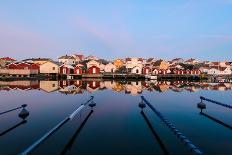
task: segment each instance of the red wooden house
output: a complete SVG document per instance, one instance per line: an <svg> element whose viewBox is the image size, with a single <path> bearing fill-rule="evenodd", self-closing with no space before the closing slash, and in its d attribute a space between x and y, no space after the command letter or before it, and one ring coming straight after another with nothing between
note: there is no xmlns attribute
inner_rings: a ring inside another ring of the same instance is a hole
<svg viewBox="0 0 232 155"><path fill-rule="evenodd" d="M74 74L74 67L70 65L61 65L60 68L60 74L63 75L67 75Z"/></svg>
<svg viewBox="0 0 232 155"><path fill-rule="evenodd" d="M100 74L100 68L96 66L90 66L92 67L88 68L88 72L87 70L88 74Z"/></svg>
<svg viewBox="0 0 232 155"><path fill-rule="evenodd" d="M142 73L145 75L150 74L152 70L149 66L145 66L144 68L143 66Z"/></svg>

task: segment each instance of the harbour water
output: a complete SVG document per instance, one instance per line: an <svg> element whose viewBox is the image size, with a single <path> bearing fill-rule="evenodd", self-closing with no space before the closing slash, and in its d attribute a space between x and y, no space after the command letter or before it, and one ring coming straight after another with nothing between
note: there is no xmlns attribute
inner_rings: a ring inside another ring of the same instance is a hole
<svg viewBox="0 0 232 155"><path fill-rule="evenodd" d="M22 108L5 113L0 115L0 154L7 155L13 155L21 153L79 107L83 103L87 101L91 96L94 96L95 107L87 106L71 120L66 123L47 139L36 148L31 154L35 155L56 154L63 154L72 155L76 154L85 155L101 154L124 155L146 155L155 154L159 155L168 154L174 155L187 154L193 154L186 147L170 130L152 110L147 105L143 110L138 106L141 101L141 96L143 96L179 130L193 142L204 154L213 155L230 155L232 144L232 113L231 109L210 102L202 101L207 105L202 115L196 105L200 102L200 96L202 96L231 105L232 89L232 84L177 81L165 81L161 82L155 81L112 81L90 80L84 81L76 80L74 81L14 81L8 82L0 81L0 113L20 106L26 104L25 108L30 114L24 118L18 116Z"/></svg>

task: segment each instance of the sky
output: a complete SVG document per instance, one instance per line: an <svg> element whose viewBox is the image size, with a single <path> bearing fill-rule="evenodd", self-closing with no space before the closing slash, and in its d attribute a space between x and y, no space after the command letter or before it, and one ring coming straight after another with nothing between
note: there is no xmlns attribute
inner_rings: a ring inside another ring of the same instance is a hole
<svg viewBox="0 0 232 155"><path fill-rule="evenodd" d="M130 0L112 0L108 1L104 0L41 0L37 1L27 0L0 0L0 57L9 56L18 59L37 57L49 57L55 59L62 55L71 54L75 54L94 55L100 58L111 59L129 57L134 57L172 59L177 57L188 58L195 58L201 60L221 60L232 61L232 0Z"/></svg>

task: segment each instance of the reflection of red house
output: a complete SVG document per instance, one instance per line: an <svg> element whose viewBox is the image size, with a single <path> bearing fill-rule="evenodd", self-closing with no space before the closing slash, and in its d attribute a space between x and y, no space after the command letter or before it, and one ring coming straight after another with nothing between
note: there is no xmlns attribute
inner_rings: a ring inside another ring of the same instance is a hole
<svg viewBox="0 0 232 155"><path fill-rule="evenodd" d="M95 66L90 66L92 67L88 68L88 74L100 74L100 68Z"/></svg>
<svg viewBox="0 0 232 155"><path fill-rule="evenodd" d="M143 67L142 73L145 74L150 74L151 72L151 68L147 66L145 67Z"/></svg>
<svg viewBox="0 0 232 155"><path fill-rule="evenodd" d="M75 81L74 85L78 88L79 87L82 85L82 81L80 80L76 80L78 81Z"/></svg>
<svg viewBox="0 0 232 155"><path fill-rule="evenodd" d="M100 81L88 81L88 87L92 89L93 90L94 90L100 87Z"/></svg>

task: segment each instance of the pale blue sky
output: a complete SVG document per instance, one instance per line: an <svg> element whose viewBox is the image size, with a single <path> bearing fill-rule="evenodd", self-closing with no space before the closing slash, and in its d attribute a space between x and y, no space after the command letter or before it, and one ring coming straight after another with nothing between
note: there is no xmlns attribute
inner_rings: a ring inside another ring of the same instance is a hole
<svg viewBox="0 0 232 155"><path fill-rule="evenodd" d="M0 0L0 56L10 56L19 59L30 57L50 57L55 59L61 55L80 52L85 55L94 55L108 59L128 57L151 57L169 59L177 57L189 58L192 57L202 60L225 60L232 61L232 0L130 0L117 0L113 1L99 0L41 0L37 1L27 0Z"/></svg>

